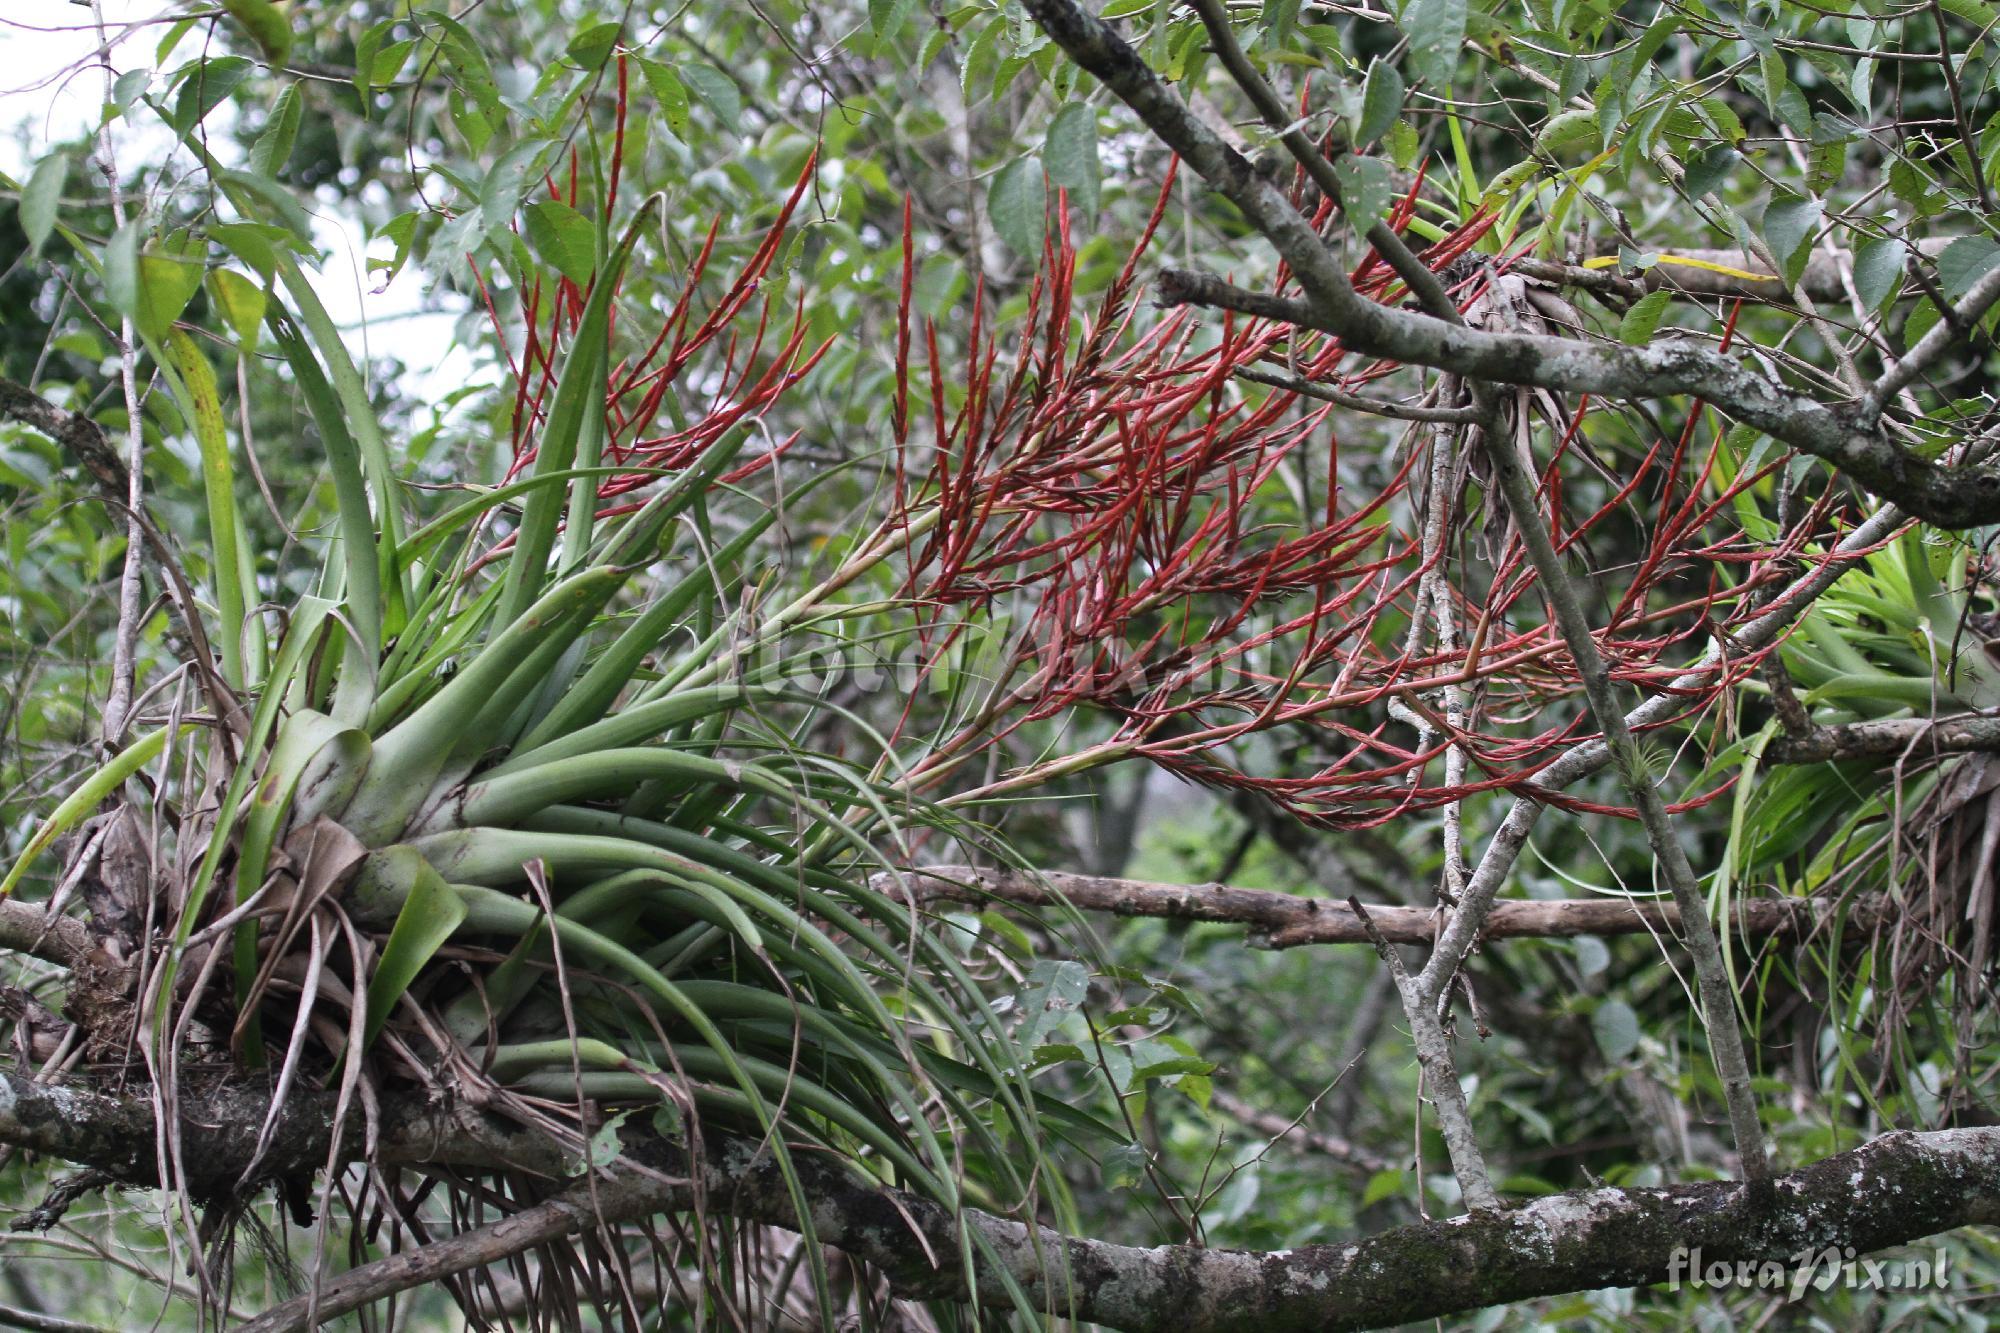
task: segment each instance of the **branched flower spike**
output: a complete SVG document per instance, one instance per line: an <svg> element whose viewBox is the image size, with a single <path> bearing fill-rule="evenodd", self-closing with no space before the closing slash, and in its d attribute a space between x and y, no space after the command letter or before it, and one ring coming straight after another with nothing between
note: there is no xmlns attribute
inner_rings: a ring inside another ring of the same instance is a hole
<svg viewBox="0 0 2000 1333"><path fill-rule="evenodd" d="M1573 662L1544 614L1520 542L1488 503L1463 414L1408 424L1395 448L1346 460L1328 398L1366 405L1365 388L1394 382L1401 366L1355 360L1338 340L1287 323L1226 313L1202 322L1184 308L1140 328L1133 306L1136 270L1151 228L1091 314L1078 313L1066 210L1057 208L1044 266L1017 331L1005 344L974 309L975 341L959 383L949 385L928 329L929 369L914 367L904 297L899 390L900 421L931 421L930 441L907 443L897 477L906 512L943 515L913 555L907 589L931 610L930 661L958 652L970 625L1011 617L1004 647L987 635L979 670L1003 702L943 739L922 767L925 782L944 788L964 761L1025 721L1087 707L1114 720L1108 739L956 795L971 801L1135 754L1202 784L1255 791L1312 822L1364 826L1494 789L1529 791L1539 770L1587 733ZM1589 427L1616 439L1624 424L1579 404L1523 395L1513 410L1553 416L1559 445L1542 483L1559 548L1583 550L1600 527L1636 525L1647 553L1598 639L1615 676L1655 689L1673 677L1687 643L1751 614L1756 592L1820 524L1794 526L1778 549L1736 528L1737 498L1769 472L1723 475L1720 431L1697 404L1676 439L1644 446L1626 478L1572 519L1558 477L1565 455L1589 452ZM1467 318L1485 322L1539 319L1506 253L1476 254L1498 215L1482 208L1417 255L1450 279ZM1351 273L1356 290L1387 303L1406 298L1399 279L1371 249ZM1685 716L1710 707L1758 666L1751 653L1686 698ZM1438 759L1451 748L1467 761L1464 778L1440 783ZM1271 744L1303 757L1304 772L1273 773ZM1421 176L1389 220L1403 230L1425 186ZM1262 528L1243 522L1252 496L1269 516ZM1550 792L1547 800L1599 810L1616 808ZM1318 476L1304 473L1305 458L1326 459Z"/></svg>

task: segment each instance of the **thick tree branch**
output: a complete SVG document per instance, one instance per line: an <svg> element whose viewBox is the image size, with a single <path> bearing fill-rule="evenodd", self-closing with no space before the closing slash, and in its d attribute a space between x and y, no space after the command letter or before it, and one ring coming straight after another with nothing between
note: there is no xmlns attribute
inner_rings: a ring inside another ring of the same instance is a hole
<svg viewBox="0 0 2000 1333"><path fill-rule="evenodd" d="M821 1239L884 1271L900 1294L1007 1304L1003 1275L1018 1283L1040 1311L1142 1333L1273 1333L1374 1328L1571 1291L1662 1282L1675 1255L1699 1246L1705 1261L1786 1262L1836 1246L1867 1253L1962 1226L2000 1221L2000 1128L1891 1135L1763 1184L1713 1182L1652 1189L1593 1189L1541 1198L1517 1209L1411 1225L1347 1242L1263 1254L1178 1245L1143 1248L1073 1237L967 1209L961 1220L981 1238L971 1276L957 1264L959 1219L932 1203L855 1177L835 1161L811 1153L797 1157ZM626 1156L597 1183L598 1213L580 1188L494 1225L362 1266L321 1290L320 1317L595 1226L689 1207L693 1191L680 1147L635 1130L636 1116L622 1130ZM409 1101L383 1107L383 1160L558 1174L562 1155L554 1146L466 1111ZM0 1075L0 1139L105 1167L153 1160L151 1101L67 1089L60 1122L22 1123L22 1079ZM717 1137L700 1171L706 1209L784 1228L797 1225L783 1180L769 1156L747 1141ZM262 1116L258 1098L238 1090L190 1096L183 1127L208 1133L218 1178L241 1166ZM287 1157L302 1163L326 1152L329 1095L297 1096L279 1123ZM276 1308L248 1326L262 1333L305 1327L303 1301ZM201 1125L217 1116L246 1119L240 1134Z"/></svg>
<svg viewBox="0 0 2000 1333"><path fill-rule="evenodd" d="M1804 736L1776 738L1766 746L1762 758L1769 763L1800 764L1866 758L1901 757L1922 758L1943 753L2000 752L2000 716L1968 715L1944 718L1913 718L1863 722L1816 728Z"/></svg>
<svg viewBox="0 0 2000 1333"><path fill-rule="evenodd" d="M303 1094L291 1098L266 1151L259 1158L256 1147L269 1106L269 1088L247 1078L239 1081L192 1080L180 1098L182 1156L190 1175L181 1183L199 1198L235 1194L245 1165L256 1160L260 1180L316 1171L327 1159L336 1103L334 1094ZM12 1071L0 1071L0 1142L101 1170L126 1185L158 1185L154 1107L143 1091L115 1097L85 1084L44 1084ZM387 1163L421 1163L489 1170L512 1162L524 1171L560 1175L565 1169L561 1149L541 1136L523 1132L468 1105L432 1106L414 1100L381 1118L378 1160ZM349 1151L360 1152L359 1133L352 1133Z"/></svg>
<svg viewBox="0 0 2000 1333"><path fill-rule="evenodd" d="M2000 521L2000 468L1992 464L1938 464L1921 460L1880 432L1858 423L1875 418L1860 405L1826 405L1691 342L1667 341L1640 347L1614 347L1537 334L1488 332L1458 327L1426 316L1365 303L1371 324L1387 321L1382 338L1362 337L1306 302L1239 289L1208 274L1173 269L1162 273L1155 288L1162 303L1210 306L1332 332L1350 346L1392 360L1439 367L1474 378L1622 398L1698 397L1799 451L1818 456L1910 514L1944 528L1964 528Z"/></svg>
<svg viewBox="0 0 2000 1333"><path fill-rule="evenodd" d="M93 945L88 929L80 920L66 916L49 916L42 906L7 899L0 901L0 950L33 956L71 969L89 955Z"/></svg>
<svg viewBox="0 0 2000 1333"><path fill-rule="evenodd" d="M1318 944L1371 943L1369 930L1344 902L1219 884L1185 885L1057 872L1032 873L961 866L935 866L903 872L900 878L918 900L1103 911L1113 915L1236 924L1251 928L1253 947L1283 949ZM1646 934L1673 936L1679 932L1682 911L1671 901L1582 899L1546 901L1495 901L1478 931L1481 940ZM1893 906L1884 896L1871 895L1848 902L1804 898L1740 900L1732 905L1727 928L1746 938L1810 934L1840 917L1854 928L1873 927ZM1428 945L1435 942L1442 920L1431 908L1372 904L1364 908L1380 934L1392 944ZM898 877L884 874L873 881L879 891L900 896Z"/></svg>
<svg viewBox="0 0 2000 1333"><path fill-rule="evenodd" d="M2000 520L2000 467L1927 463L1884 434L1866 404L1824 404L1722 354L1687 341L1664 341L1640 347L1602 345L1542 335L1469 329L1432 316L1376 304L1355 293L1336 257L1275 185L1190 112L1186 105L1110 27L1069 0L1026 0L1029 13L1063 50L1125 102L1214 189L1230 200L1290 265L1308 299L1300 303L1265 296L1251 312L1281 318L1332 334L1362 354L1453 371L1468 378L1619 398L1698 397L1791 447L1826 460L1861 484L1928 522L1957 529ZM1193 300L1216 295L1223 284L1194 275L1179 275L1162 283L1165 299ZM1249 310L1246 299L1212 303Z"/></svg>

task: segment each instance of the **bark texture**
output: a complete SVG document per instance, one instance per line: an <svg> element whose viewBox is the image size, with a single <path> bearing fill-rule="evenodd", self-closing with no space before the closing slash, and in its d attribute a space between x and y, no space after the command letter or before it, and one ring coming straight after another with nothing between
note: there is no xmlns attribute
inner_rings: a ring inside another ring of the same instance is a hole
<svg viewBox="0 0 2000 1333"><path fill-rule="evenodd" d="M1345 1243L1268 1253L1181 1246L1135 1247L1073 1237L973 1210L961 1214L979 1256L970 1275L956 1261L959 1218L928 1202L860 1178L833 1162L807 1154L799 1158L820 1239L884 1270L901 1293L1006 1304L1003 1275L1014 1279L1042 1311L1142 1333L1272 1333L1381 1327L1564 1292L1663 1281L1677 1249L1700 1246L1705 1261L1791 1261L1804 1252L1849 1246L1863 1254L1965 1225L2000 1222L2000 1127L1897 1134L1770 1180L1570 1192L1498 1212L1414 1224ZM568 1183L530 1213L366 1265L329 1284L319 1303L319 1318L604 1223L688 1208L694 1184L681 1147L626 1124L623 1157L598 1180L595 1206L586 1187ZM0 1140L105 1170L131 1184L151 1183L153 1108L145 1096L116 1097L80 1086L52 1088L0 1073ZM559 1145L490 1120L473 1109L405 1101L384 1104L378 1161L534 1173L561 1181L566 1154ZM706 1208L781 1227L797 1224L785 1185L769 1156L745 1139L712 1139L699 1172ZM249 1086L216 1086L184 1098L184 1150L217 1183L247 1161L268 1099ZM325 1159L332 1125L330 1094L295 1096L280 1117L274 1156L294 1165ZM304 1302L276 1308L251 1326L263 1333L306 1326Z"/></svg>
<svg viewBox="0 0 2000 1333"><path fill-rule="evenodd" d="M0 377L0 415L16 420L45 434L69 450L84 467L99 491L121 508L127 500L129 474L110 439L96 423L85 416L59 408L20 384Z"/></svg>
<svg viewBox="0 0 2000 1333"><path fill-rule="evenodd" d="M1967 715L1940 719L1912 718L1862 722L1814 729L1802 736L1776 739L1767 746L1763 757L1767 762L1798 764L1868 758L1907 757L1913 761L1948 752L2000 751L2000 717Z"/></svg>

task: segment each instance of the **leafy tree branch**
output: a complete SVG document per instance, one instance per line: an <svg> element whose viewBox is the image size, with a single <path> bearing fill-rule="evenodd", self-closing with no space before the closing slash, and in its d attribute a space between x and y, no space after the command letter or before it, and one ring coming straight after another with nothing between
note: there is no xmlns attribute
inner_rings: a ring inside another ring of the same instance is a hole
<svg viewBox="0 0 2000 1333"><path fill-rule="evenodd" d="M1359 298L1325 245L1272 183L1206 126L1109 25L1067 0L1034 0L1026 6L1049 35L1130 107L1216 191L1231 201L1290 265L1306 295L1302 302L1240 292L1204 274L1173 274L1164 280L1162 297L1279 318L1330 333L1361 354L1451 371L1466 378L1622 398L1694 397L1804 453L1824 459L1872 491L1918 517L1943 527L1960 528L2000 521L2000 468L1923 460L1880 428L1878 402L1826 403L1785 386L1734 359L1673 340L1640 347L1605 347L1572 339L1464 328L1423 313L1388 308ZM2000 276L1990 274L1961 304L1973 320L2000 297ZM1912 350L1912 377L1949 342L1948 332L1920 352Z"/></svg>

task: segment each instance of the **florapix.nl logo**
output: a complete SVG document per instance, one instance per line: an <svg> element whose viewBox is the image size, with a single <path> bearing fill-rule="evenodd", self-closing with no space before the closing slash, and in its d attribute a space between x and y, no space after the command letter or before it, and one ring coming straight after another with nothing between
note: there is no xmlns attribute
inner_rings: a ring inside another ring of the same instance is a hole
<svg viewBox="0 0 2000 1333"><path fill-rule="evenodd" d="M1947 1250L1939 1248L1926 1255L1895 1258L1861 1257L1852 1246L1803 1251L1788 1260L1705 1260L1700 1247L1675 1249L1668 1262L1668 1288L1677 1291L1684 1287L1783 1290L1791 1301L1801 1300L1808 1291L1826 1292L1837 1286L1845 1290L1884 1291L1945 1290L1950 1284Z"/></svg>

